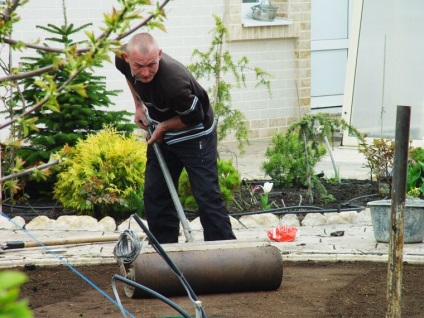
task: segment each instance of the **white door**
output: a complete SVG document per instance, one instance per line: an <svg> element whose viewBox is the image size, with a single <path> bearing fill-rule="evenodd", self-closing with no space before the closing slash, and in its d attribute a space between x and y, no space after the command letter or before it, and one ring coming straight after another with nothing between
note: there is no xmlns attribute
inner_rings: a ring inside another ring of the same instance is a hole
<svg viewBox="0 0 424 318"><path fill-rule="evenodd" d="M424 141L424 62L422 57L424 49L424 39L422 35L424 30L424 2L420 0L357 0L355 4L354 23L352 30L352 44L347 75L346 95L343 111L343 118L361 132L370 138L395 138L397 106L411 106L410 136L413 140L414 145L423 147ZM357 139L350 136L345 132L343 139L343 145L357 145ZM382 12L381 7L386 7Z"/></svg>
<svg viewBox="0 0 424 318"><path fill-rule="evenodd" d="M313 112L341 112L343 103L343 98L349 40L348 41L350 13L350 0L313 0L311 3L311 107Z"/></svg>

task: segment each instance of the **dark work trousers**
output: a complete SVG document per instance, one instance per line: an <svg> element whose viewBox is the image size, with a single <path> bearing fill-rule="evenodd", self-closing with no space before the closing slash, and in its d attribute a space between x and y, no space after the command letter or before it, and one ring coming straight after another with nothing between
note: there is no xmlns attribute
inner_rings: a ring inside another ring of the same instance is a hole
<svg viewBox="0 0 424 318"><path fill-rule="evenodd" d="M176 189L178 189L178 181L184 166L188 174L193 194L199 208L200 220L204 230L204 240L207 241L236 239L231 227L230 219L219 189L217 166L217 142L216 131L203 138L171 145L159 144ZM144 200L146 217L149 229L160 243L178 243L179 227L180 221L174 204L152 145L149 145L147 151L147 161L145 175Z"/></svg>

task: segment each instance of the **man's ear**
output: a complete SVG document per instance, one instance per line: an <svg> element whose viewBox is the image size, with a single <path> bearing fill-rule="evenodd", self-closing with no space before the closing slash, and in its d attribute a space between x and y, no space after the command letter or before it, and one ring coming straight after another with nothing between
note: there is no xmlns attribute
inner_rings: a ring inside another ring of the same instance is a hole
<svg viewBox="0 0 424 318"><path fill-rule="evenodd" d="M162 55L162 49L159 49L158 53L159 61L161 59Z"/></svg>
<svg viewBox="0 0 424 318"><path fill-rule="evenodd" d="M129 63L128 58L128 56L126 52L124 51L122 54L123 59L128 63Z"/></svg>

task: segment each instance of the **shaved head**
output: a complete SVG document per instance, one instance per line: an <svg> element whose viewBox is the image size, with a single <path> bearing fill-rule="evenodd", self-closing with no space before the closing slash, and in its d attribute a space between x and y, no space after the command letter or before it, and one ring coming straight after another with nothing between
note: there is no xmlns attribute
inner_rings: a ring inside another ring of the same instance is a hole
<svg viewBox="0 0 424 318"><path fill-rule="evenodd" d="M141 33L134 35L129 41L125 50L128 55L130 55L134 52L138 54L145 55L147 55L152 52L157 52L159 49L158 43L156 41L149 33Z"/></svg>

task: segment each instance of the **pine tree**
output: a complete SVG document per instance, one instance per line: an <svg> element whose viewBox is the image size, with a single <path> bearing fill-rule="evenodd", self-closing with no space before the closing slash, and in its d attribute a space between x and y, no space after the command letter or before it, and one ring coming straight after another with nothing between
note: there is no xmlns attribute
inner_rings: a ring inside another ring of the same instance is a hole
<svg viewBox="0 0 424 318"><path fill-rule="evenodd" d="M76 77L72 84L83 84L85 88L85 95L75 90L66 91L57 98L59 108L58 112L47 109L40 109L29 116L38 118L36 124L38 130L31 131L25 139L30 143L30 148L20 150L18 153L29 166L41 161L46 162L49 158L51 153L58 151L65 145L74 146L78 139L85 139L88 134L97 132L105 125L113 124L120 132L132 132L135 126L129 122L127 116L131 113L124 111L104 111L113 104L109 96L116 96L118 92L107 90L103 77L93 75L90 71L84 70ZM32 107L42 96L43 89L37 85L37 78L32 77L24 79L20 84L23 88L21 94L16 93L16 99L23 97L26 102L26 107ZM59 27L49 24L48 27L38 27L52 33L59 34L60 38L46 38L50 41L62 43L67 49L74 45L69 36L88 26L86 25L76 28L72 25ZM38 57L24 57L22 66L24 71L31 71L51 64L57 57L57 53L37 50ZM69 72L66 67L62 67L48 73L53 77L58 86L65 82L69 77Z"/></svg>
<svg viewBox="0 0 424 318"><path fill-rule="evenodd" d="M16 154L25 161L25 166L29 167L49 160L51 154L57 152L66 145L74 146L79 139L85 139L90 134L98 132L107 124L116 127L117 131L127 135L134 131L135 126L128 118L132 113L125 111L106 111L105 109L112 105L111 96L116 96L119 91L113 90L107 90L104 77L94 75L90 70L86 69L77 75L72 84L75 89L68 90L56 98L58 110L46 109L40 109L32 113L27 117L37 119L35 123L37 129L29 132L25 139L29 146L21 149ZM21 88L14 96L16 102L23 99L24 109L15 109L16 113L22 113L25 109L34 105L43 98L44 88L38 85L37 77L30 77L22 80L19 84ZM37 26L60 37L46 38L46 41L61 43L67 50L79 44L71 40L71 35L88 26L88 24L76 28L71 24L58 27L49 23L47 27ZM27 72L35 70L51 64L60 59L59 53L37 50L38 57L23 57L22 69ZM70 70L65 66L53 70L48 73L58 87L70 78ZM47 193L51 193L56 179L55 173L47 179L47 184L42 187ZM19 132L15 132L15 138L20 138Z"/></svg>

